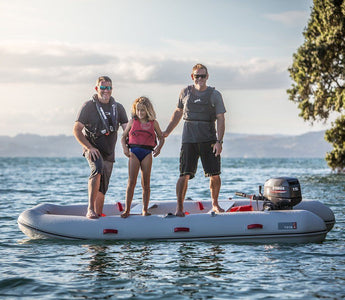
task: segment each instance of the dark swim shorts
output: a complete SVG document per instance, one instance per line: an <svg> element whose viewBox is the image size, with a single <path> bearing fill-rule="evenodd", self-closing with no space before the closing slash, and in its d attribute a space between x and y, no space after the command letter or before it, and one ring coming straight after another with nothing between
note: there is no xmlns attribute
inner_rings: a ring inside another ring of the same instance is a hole
<svg viewBox="0 0 345 300"><path fill-rule="evenodd" d="M189 175L191 180L194 177L197 170L198 160L200 156L202 164L204 170L205 176L208 177L221 174L221 163L220 154L216 157L213 151L213 146L216 142L204 142L202 143L183 143L181 148L180 157L180 176Z"/></svg>

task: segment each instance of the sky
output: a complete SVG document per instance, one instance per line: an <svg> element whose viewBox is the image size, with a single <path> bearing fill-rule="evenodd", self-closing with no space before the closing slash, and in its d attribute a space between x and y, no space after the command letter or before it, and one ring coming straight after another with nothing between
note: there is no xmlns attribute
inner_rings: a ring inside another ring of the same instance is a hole
<svg viewBox="0 0 345 300"><path fill-rule="evenodd" d="M92 97L96 80L100 75L108 75L113 79L113 97L123 105L129 114L133 101L140 96L148 96L153 102L161 129L165 129L176 106L181 89L193 83L190 76L193 65L200 62L207 66L210 74L208 84L221 92L226 106L226 133L301 135L307 132L327 129L330 125L317 123L312 126L300 119L298 106L289 100L286 91L292 84L288 70L292 63L292 56L303 42L303 31L307 25L312 5L312 0L173 0L105 0L101 1L87 0L0 0L0 135L13 136L24 133L47 135L72 135L72 129L78 112L83 103ZM181 123L173 133L181 133Z"/></svg>

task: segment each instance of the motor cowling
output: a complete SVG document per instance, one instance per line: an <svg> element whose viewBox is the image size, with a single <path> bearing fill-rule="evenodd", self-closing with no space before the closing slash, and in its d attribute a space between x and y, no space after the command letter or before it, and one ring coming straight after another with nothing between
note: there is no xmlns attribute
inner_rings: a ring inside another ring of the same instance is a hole
<svg viewBox="0 0 345 300"><path fill-rule="evenodd" d="M270 201L266 203L266 208L274 210L285 209L290 209L294 206L301 202L302 198L301 189L300 184L297 178L289 177L279 177L273 178L267 180L264 185L264 197Z"/></svg>

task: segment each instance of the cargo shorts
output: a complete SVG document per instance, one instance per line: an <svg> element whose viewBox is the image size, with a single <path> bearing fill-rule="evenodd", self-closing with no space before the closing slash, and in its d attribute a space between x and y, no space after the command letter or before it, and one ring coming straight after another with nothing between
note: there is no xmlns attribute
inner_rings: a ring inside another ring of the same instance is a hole
<svg viewBox="0 0 345 300"><path fill-rule="evenodd" d="M91 179L97 175L97 174L101 174L100 186L99 191L105 195L108 189L108 188L113 167L113 162L108 161L104 160L102 156L100 156L97 160L93 161L91 161L93 160L88 158L87 152L83 154L87 160L90 167L90 174L89 179Z"/></svg>

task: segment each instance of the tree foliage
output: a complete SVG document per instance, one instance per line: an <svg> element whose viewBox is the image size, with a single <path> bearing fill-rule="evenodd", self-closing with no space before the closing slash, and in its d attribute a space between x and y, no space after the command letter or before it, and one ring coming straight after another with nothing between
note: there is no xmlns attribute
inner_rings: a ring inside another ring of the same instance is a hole
<svg viewBox="0 0 345 300"><path fill-rule="evenodd" d="M326 132L326 140L333 144L334 149L326 157L327 162L332 169L345 170L345 118L343 115L345 106L345 0L314 0L310 17L307 27L303 33L305 40L303 44L293 56L293 63L289 70L290 76L294 82L288 92L290 100L297 103L300 110L300 115L303 119L312 123L315 121L326 121L332 112L338 114L338 119L332 124L332 128Z"/></svg>
<svg viewBox="0 0 345 300"><path fill-rule="evenodd" d="M326 131L325 139L333 145L333 150L326 155L326 159L330 167L335 170L342 172L345 170L345 116L343 115L336 120L332 128Z"/></svg>

